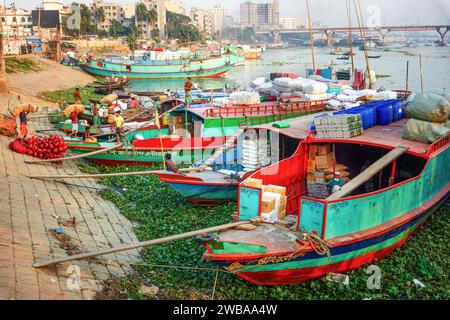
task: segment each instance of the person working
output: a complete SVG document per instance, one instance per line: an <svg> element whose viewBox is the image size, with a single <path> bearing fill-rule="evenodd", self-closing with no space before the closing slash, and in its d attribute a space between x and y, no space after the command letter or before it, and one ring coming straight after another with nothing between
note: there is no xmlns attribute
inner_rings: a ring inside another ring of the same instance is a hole
<svg viewBox="0 0 450 320"><path fill-rule="evenodd" d="M171 155L172 154L167 153L165 156L165 162L166 170L169 171L176 173L179 173L179 170L176 165L173 161Z"/></svg>
<svg viewBox="0 0 450 320"><path fill-rule="evenodd" d="M185 101L186 105L189 105L192 101L192 95L193 85L192 81L190 77L188 77L186 82L184 86L185 96Z"/></svg>
<svg viewBox="0 0 450 320"><path fill-rule="evenodd" d="M29 112L30 111L25 112L23 111L19 113L20 129L21 137L25 139L28 134L27 121L27 115Z"/></svg>
<svg viewBox="0 0 450 320"><path fill-rule="evenodd" d="M80 88L76 88L75 92L74 93L75 104L81 104L82 102L82 98L80 90Z"/></svg>
<svg viewBox="0 0 450 320"><path fill-rule="evenodd" d="M68 138L71 138L71 140L73 136L77 137L78 133L78 112L74 111L75 112L72 112L70 116L72 125L72 131Z"/></svg>
<svg viewBox="0 0 450 320"><path fill-rule="evenodd" d="M129 101L129 107L130 109L134 109L138 107L138 103L135 97L131 97Z"/></svg>
<svg viewBox="0 0 450 320"><path fill-rule="evenodd" d="M120 109L115 111L114 123L115 125L115 132L117 143L118 144L122 143L120 138L122 137L127 144L128 142L124 132L125 123L124 119L121 115L121 111Z"/></svg>
<svg viewBox="0 0 450 320"><path fill-rule="evenodd" d="M91 133L90 131L91 127L87 120L84 120L82 123L82 124L85 128L83 135L83 140L85 141L91 138Z"/></svg>
<svg viewBox="0 0 450 320"><path fill-rule="evenodd" d="M344 186L345 182L341 177L341 176L340 172L335 172L334 174L334 178L328 182L328 190L330 194L333 194L341 190L342 186Z"/></svg>

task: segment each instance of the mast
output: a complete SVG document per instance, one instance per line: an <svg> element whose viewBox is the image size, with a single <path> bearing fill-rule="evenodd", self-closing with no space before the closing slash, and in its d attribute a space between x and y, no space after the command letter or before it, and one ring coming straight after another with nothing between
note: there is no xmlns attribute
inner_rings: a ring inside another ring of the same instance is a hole
<svg viewBox="0 0 450 320"><path fill-rule="evenodd" d="M362 19L363 18L359 0L354 0L353 0L356 13L357 17L360 34L362 40L366 63L367 72L369 80L369 89L372 89L373 87L372 79L371 78L369 60L368 53L368 49L366 45L365 35L363 30L364 26ZM359 11L358 9L356 1L357 2L358 1Z"/></svg>
<svg viewBox="0 0 450 320"><path fill-rule="evenodd" d="M354 74L355 67L354 64L354 53L353 49L352 30L351 9L350 2L352 0L346 0L346 7L348 19L349 27L349 40L350 54L352 66L352 74Z"/></svg>
<svg viewBox="0 0 450 320"><path fill-rule="evenodd" d="M312 23L308 0L304 0L306 1L307 10L308 14L308 22L310 37L310 44L312 59L313 67L315 73L316 70L315 54L314 49L314 42L312 30Z"/></svg>

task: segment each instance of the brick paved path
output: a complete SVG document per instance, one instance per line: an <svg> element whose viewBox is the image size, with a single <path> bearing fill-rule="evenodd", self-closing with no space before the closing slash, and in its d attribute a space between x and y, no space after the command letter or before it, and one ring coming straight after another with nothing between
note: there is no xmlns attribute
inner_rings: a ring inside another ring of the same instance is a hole
<svg viewBox="0 0 450 320"><path fill-rule="evenodd" d="M61 248L61 243L48 231L58 227L57 217L66 220L76 218L76 227L62 226L64 233L71 237L70 242L84 251L91 251L136 242L131 223L121 215L119 211L113 204L102 199L97 194L98 190L58 183L52 180L37 180L24 177L25 174L73 174L81 173L73 162L67 162L60 166L49 164L25 164L24 159L29 157L9 151L8 145L11 139L0 135L0 300L5 299L92 299L101 288L101 281L113 276L122 276L131 270L130 263L139 262L139 254L137 250L105 256L92 260L61 264L48 268L36 269L31 266L35 258L62 257L67 256L66 250ZM97 188L102 188L93 180L66 180L65 182ZM47 120L42 120L35 125L41 128L48 126ZM81 277L81 281L72 281L76 278L79 267ZM29 126L33 128L31 121Z"/></svg>

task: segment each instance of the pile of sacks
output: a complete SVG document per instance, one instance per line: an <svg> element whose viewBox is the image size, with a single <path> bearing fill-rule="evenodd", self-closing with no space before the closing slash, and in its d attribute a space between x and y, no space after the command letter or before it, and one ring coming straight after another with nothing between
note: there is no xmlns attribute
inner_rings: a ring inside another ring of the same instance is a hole
<svg viewBox="0 0 450 320"><path fill-rule="evenodd" d="M408 99L405 106L405 111L411 118L406 125L403 137L410 140L420 141L426 143L432 143L436 141L450 133L450 122L449 118L450 114L450 95L446 93L439 93L427 92L425 93L419 93L411 95Z"/></svg>
<svg viewBox="0 0 450 320"><path fill-rule="evenodd" d="M259 104L260 102L260 96L258 92L238 91L239 92L234 92L230 95L229 99L233 105L248 105Z"/></svg>
<svg viewBox="0 0 450 320"><path fill-rule="evenodd" d="M397 92L387 90L378 92L378 91L370 89L358 90L354 90L349 88L344 90L328 101L328 106L330 110L338 110L352 108L360 105L363 101L386 100L397 99Z"/></svg>

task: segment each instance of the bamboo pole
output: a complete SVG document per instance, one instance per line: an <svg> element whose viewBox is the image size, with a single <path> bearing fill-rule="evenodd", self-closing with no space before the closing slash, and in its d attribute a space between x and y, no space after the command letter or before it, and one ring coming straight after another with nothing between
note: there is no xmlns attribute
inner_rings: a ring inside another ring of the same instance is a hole
<svg viewBox="0 0 450 320"><path fill-rule="evenodd" d="M314 39L312 31L312 23L310 11L309 6L309 2L308 0L304 0L306 1L307 10L308 14L308 22L310 37L310 46L311 50L312 60L313 65L314 73L316 72L316 65L314 47Z"/></svg>
<svg viewBox="0 0 450 320"><path fill-rule="evenodd" d="M424 91L423 81L423 77L422 64L422 58L421 54L419 54L419 58L420 72L420 76L421 90L422 95Z"/></svg>
<svg viewBox="0 0 450 320"><path fill-rule="evenodd" d="M408 59L406 66L406 89L404 90L408 91L409 79L409 61Z"/></svg>
<svg viewBox="0 0 450 320"><path fill-rule="evenodd" d="M63 158L52 159L32 160L25 160L25 163L32 164L40 163L53 162L71 160L77 159L84 158L95 155L104 153L124 146L124 143L122 143L112 147L98 150L89 153Z"/></svg>
<svg viewBox="0 0 450 320"><path fill-rule="evenodd" d="M158 134L160 142L161 153L163 166L163 169L166 171L165 155L164 154L163 142L161 132L161 128L159 118L158 108L155 108L156 117L155 118L155 123L158 129Z"/></svg>
<svg viewBox="0 0 450 320"><path fill-rule="evenodd" d="M354 53L353 48L352 29L351 8L350 1L352 0L346 0L346 9L348 18L349 28L349 39L350 55L352 66L352 76L354 73L355 68L354 63Z"/></svg>
<svg viewBox="0 0 450 320"><path fill-rule="evenodd" d="M359 1L358 0L359 11L358 10L357 4L356 2L357 0L353 0L354 6L356 13L359 28L364 50L366 65L369 81L369 89L373 89L373 85L372 80L370 74L370 67L368 53L368 49L366 45L365 36L363 29L364 25L362 20L363 18L361 9Z"/></svg>
<svg viewBox="0 0 450 320"><path fill-rule="evenodd" d="M239 222L231 223L223 225L180 234L161 238L148 241L135 243L114 248L110 248L91 253L85 253L52 260L37 260L33 263L33 267L38 268L44 267L64 262L79 260L115 253L120 252L131 250L138 248L155 245L161 244L169 242L193 237L198 235L230 229L238 226L251 223L251 221L241 221Z"/></svg>
<svg viewBox="0 0 450 320"><path fill-rule="evenodd" d="M26 175L26 177L34 179L73 179L71 178L77 179L100 178L115 177L128 176L149 175L158 173L158 171L139 171L137 172L132 172L114 173L108 174L76 175Z"/></svg>

